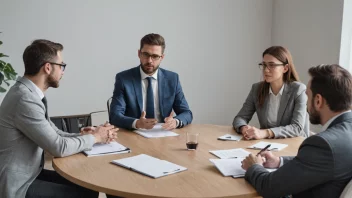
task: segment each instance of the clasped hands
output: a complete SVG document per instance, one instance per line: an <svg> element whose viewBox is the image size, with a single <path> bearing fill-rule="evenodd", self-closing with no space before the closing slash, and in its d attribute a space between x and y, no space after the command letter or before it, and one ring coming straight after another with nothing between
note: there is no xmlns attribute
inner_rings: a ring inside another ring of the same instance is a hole
<svg viewBox="0 0 352 198"><path fill-rule="evenodd" d="M111 141L115 141L117 138L117 132L119 129L107 122L106 123L97 127L83 127L80 132L82 134L80 135L92 134L95 138L95 143L110 143Z"/></svg>
<svg viewBox="0 0 352 198"><path fill-rule="evenodd" d="M246 140L257 139L262 139L270 137L269 131L267 130L265 130L259 129L253 126L247 125L241 127L241 132Z"/></svg>
<svg viewBox="0 0 352 198"><path fill-rule="evenodd" d="M153 118L145 118L147 112L143 111L139 120L137 120L136 124L136 128L149 129L151 129L158 123L157 119ZM162 126L163 129L166 130L172 130L176 128L177 127L177 123L176 119L173 118L173 112L171 112L169 116L164 119L164 123L165 122Z"/></svg>

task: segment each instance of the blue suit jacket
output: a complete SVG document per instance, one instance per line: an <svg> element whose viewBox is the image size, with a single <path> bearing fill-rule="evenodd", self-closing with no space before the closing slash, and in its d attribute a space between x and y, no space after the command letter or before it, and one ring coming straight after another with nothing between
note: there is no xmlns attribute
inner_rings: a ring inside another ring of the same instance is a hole
<svg viewBox="0 0 352 198"><path fill-rule="evenodd" d="M143 108L142 89L140 67L138 66L131 69L118 73L116 76L115 86L111 105L110 106L110 123L121 128L131 129L133 121L140 118ZM193 117L181 87L178 74L161 68L159 68L158 75L158 89L160 113L162 120L169 115L173 109L176 114L175 118L183 122L183 126L184 126L192 122Z"/></svg>

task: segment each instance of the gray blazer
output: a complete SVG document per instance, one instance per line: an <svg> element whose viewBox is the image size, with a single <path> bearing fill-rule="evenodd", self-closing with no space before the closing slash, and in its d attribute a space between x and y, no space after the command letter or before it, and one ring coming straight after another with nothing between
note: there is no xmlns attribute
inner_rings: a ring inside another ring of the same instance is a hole
<svg viewBox="0 0 352 198"><path fill-rule="evenodd" d="M258 94L258 90L260 87L261 82L253 84L250 92L243 106L239 112L234 119L233 126L238 133L240 133L239 128L244 125L247 125L252 118L253 115L256 111L261 129L266 129L270 128L275 135L275 138L285 138L301 136L305 137L309 137L309 124L308 115L306 109L307 97L305 91L306 87L303 83L297 82L293 82L285 84L284 90L281 98L280 105L277 117L277 126L268 126L268 109L268 96L265 100L263 107L259 109Z"/></svg>
<svg viewBox="0 0 352 198"><path fill-rule="evenodd" d="M56 157L62 157L74 154L91 148L95 141L94 136L90 135L78 136L78 134L72 134L64 132L58 129L50 120L45 118L45 107L40 98L36 92L34 87L27 78L23 77L18 79L14 86L10 88L0 107L0 185L0 198L24 198L27 190L29 186L35 179L44 167L40 167L43 149Z"/></svg>
<svg viewBox="0 0 352 198"><path fill-rule="evenodd" d="M294 198L338 198L352 177L352 143L352 112L339 115L329 126L327 130L311 137L307 138L301 145L297 157L284 157L284 165L276 171L270 173L260 165L254 165L246 171L245 179L254 186L258 193L265 198L275 198L292 194Z"/></svg>

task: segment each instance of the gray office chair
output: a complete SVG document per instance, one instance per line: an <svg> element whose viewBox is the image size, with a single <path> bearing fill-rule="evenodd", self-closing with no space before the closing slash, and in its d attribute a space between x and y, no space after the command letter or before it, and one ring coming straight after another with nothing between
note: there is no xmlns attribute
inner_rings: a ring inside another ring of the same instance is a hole
<svg viewBox="0 0 352 198"><path fill-rule="evenodd" d="M107 101L107 107L108 113L110 116L110 106L112 101L112 97L110 97Z"/></svg>

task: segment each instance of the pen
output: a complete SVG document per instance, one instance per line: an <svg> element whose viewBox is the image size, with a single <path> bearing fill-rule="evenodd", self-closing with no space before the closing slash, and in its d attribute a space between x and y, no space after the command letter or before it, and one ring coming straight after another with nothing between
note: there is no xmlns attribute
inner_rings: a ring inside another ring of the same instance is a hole
<svg viewBox="0 0 352 198"><path fill-rule="evenodd" d="M177 169L175 170L169 171L167 172L163 172L163 174L167 174L179 171L182 169Z"/></svg>
<svg viewBox="0 0 352 198"><path fill-rule="evenodd" d="M268 149L271 145L272 144L269 144L261 150L256 154L256 156L260 155L260 154Z"/></svg>

